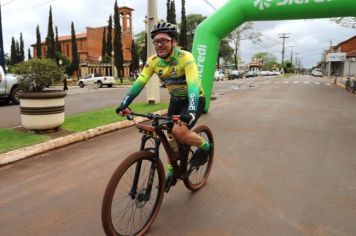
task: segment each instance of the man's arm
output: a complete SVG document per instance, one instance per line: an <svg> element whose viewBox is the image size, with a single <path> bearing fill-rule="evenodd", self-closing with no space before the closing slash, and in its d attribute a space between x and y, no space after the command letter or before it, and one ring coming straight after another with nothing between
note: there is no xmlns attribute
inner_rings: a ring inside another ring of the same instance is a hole
<svg viewBox="0 0 356 236"><path fill-rule="evenodd" d="M199 95L200 91L201 85L200 81L198 77L198 69L193 56L192 54L188 54L188 59L185 65L185 75L187 83L188 89L188 101L189 99L188 113L192 112L196 113L198 108Z"/></svg>
<svg viewBox="0 0 356 236"><path fill-rule="evenodd" d="M140 75L133 84L121 103L120 107L124 107L122 108L128 107L131 103L140 93L147 83L154 72L153 67L150 66L151 61L149 58L144 68Z"/></svg>

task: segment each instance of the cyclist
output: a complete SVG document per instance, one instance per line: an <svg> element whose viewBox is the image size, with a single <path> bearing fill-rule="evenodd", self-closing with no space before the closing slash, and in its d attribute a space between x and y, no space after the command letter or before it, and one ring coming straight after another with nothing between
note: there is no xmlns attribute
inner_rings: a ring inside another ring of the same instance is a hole
<svg viewBox="0 0 356 236"><path fill-rule="evenodd" d="M177 26L170 23L164 22L160 22L154 26L151 35L156 53L148 59L140 75L134 83L124 98L120 105L116 110L116 114L124 115L126 110L135 97L138 96L152 75L156 73L171 95L168 111L168 116L175 115L180 115L180 122L172 127L172 134L175 139L182 143L193 146L197 146L199 148L193 156L193 160L199 158L207 158L212 148L210 144L197 134L190 130L203 112L205 107L205 99L203 90L198 75L198 70L193 55L189 52L177 48ZM173 168L168 164L168 177L173 175Z"/></svg>

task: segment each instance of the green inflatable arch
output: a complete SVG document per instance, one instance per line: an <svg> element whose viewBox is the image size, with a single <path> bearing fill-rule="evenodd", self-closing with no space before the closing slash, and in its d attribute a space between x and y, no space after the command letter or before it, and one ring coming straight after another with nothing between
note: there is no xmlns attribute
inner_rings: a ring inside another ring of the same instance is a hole
<svg viewBox="0 0 356 236"><path fill-rule="evenodd" d="M337 17L356 16L356 0L229 0L226 4L200 24L197 28L194 38L192 52L196 60L198 66L199 74L206 96L207 101L205 109L207 112L210 104L213 82L213 77L215 69L218 52L221 40L241 24L248 21L280 20L295 19L303 19L324 18Z"/></svg>

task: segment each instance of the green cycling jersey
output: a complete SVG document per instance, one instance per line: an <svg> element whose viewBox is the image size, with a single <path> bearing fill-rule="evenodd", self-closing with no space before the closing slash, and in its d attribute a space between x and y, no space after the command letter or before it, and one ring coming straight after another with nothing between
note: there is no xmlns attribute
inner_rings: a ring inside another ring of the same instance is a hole
<svg viewBox="0 0 356 236"><path fill-rule="evenodd" d="M162 59L156 55L149 57L140 75L134 83L120 105L124 107L129 106L136 96L138 96L153 74L156 73L161 81L165 84L170 94L172 100L176 101L188 99L188 112L197 112L199 96L204 96L201 84L201 82L198 77L198 70L193 55L189 52L175 48L174 48L167 59Z"/></svg>

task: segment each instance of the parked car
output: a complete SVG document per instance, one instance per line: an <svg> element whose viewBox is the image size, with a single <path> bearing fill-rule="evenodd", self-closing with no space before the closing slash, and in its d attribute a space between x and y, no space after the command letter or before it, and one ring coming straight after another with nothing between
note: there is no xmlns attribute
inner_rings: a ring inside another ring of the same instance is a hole
<svg viewBox="0 0 356 236"><path fill-rule="evenodd" d="M228 75L228 79L230 80L233 79L237 79L242 78L242 74L241 72L237 70L235 70L231 71Z"/></svg>
<svg viewBox="0 0 356 236"><path fill-rule="evenodd" d="M219 71L215 71L214 78L215 81L219 81L219 80L223 81L224 77L225 77L223 73L224 72Z"/></svg>
<svg viewBox="0 0 356 236"><path fill-rule="evenodd" d="M104 85L111 87L115 84L115 80L114 77L110 76L103 76L99 74L90 74L86 76L78 81L78 83L79 87L83 88L85 86L93 84L97 84L97 86L101 88Z"/></svg>
<svg viewBox="0 0 356 236"><path fill-rule="evenodd" d="M17 76L15 74L11 74L9 73L5 75L5 73L2 67L0 65L0 99L1 101L6 103L7 105L11 100L13 104L19 104L19 100L18 95L19 91L18 80Z"/></svg>
<svg viewBox="0 0 356 236"><path fill-rule="evenodd" d="M247 79L248 77L252 77L256 76L255 72L253 71L248 71L246 74Z"/></svg>
<svg viewBox="0 0 356 236"><path fill-rule="evenodd" d="M312 70L311 75L317 77L322 77L323 75L321 71L317 69L313 69L315 70Z"/></svg>

